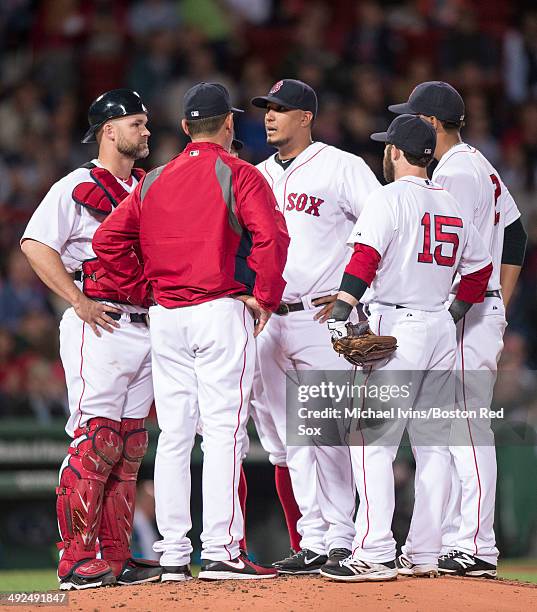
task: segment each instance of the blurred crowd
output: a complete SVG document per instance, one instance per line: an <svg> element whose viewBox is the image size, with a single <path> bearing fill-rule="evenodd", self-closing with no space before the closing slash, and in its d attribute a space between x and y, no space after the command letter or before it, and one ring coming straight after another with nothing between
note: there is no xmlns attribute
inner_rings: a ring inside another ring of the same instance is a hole
<svg viewBox="0 0 537 612"><path fill-rule="evenodd" d="M466 100L467 118L463 139L480 149L499 171L521 208L530 239L526 263L515 299L511 305L500 379L508 380L511 404L537 422L537 408L531 404L536 384L533 370L537 365L537 133L537 7L533 1L427 0L390 1L352 0L3 0L0 4L0 416L34 416L44 423L67 410L62 368L58 358L57 321L65 306L52 296L35 277L18 249L18 240L29 217L53 182L95 155L93 145L79 144L87 124L88 103L104 90L128 86L140 92L150 112L151 155L143 164L147 168L162 164L175 155L186 142L178 128L184 91L197 81L220 81L230 89L234 104L246 110L237 123L238 136L246 143L241 156L255 163L272 153L265 143L262 111L249 106L250 97L266 93L279 78L298 78L311 84L319 94L320 110L314 129L315 138L362 156L381 178L381 147L368 139L371 132L385 129L390 119L386 104L405 100L418 81L447 80L460 90Z"/></svg>

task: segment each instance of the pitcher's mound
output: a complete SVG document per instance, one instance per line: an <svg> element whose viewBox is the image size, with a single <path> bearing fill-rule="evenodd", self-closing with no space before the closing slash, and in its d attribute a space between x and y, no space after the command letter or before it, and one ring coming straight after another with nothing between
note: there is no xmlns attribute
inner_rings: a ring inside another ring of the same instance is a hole
<svg viewBox="0 0 537 612"><path fill-rule="evenodd" d="M537 585L510 581L444 577L435 579L425 578L418 579L404 578L391 582L369 583L336 583L320 577L281 577L270 580L203 582L198 580L181 583L150 584L130 587L110 587L70 593L69 610L100 611L124 608L128 611L167 612L173 610L183 612L209 611L272 612L276 610L295 612L306 610L313 612L331 611L376 612L380 610L428 611L437 612L446 610L479 612L537 610Z"/></svg>

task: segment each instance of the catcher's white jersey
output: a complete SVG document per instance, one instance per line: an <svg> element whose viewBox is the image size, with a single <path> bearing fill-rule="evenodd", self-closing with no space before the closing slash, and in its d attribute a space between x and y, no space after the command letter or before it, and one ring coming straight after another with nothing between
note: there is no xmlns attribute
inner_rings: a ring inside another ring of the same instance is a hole
<svg viewBox="0 0 537 612"><path fill-rule="evenodd" d="M375 278L361 300L364 304L373 303L394 304L425 311L443 310L456 270L465 275L478 271L488 265L491 259L483 242L473 224L463 219L459 206L453 197L439 185L429 180L411 176L405 176L375 191L369 198L348 240L349 244L361 243L374 248L381 257Z"/></svg>
<svg viewBox="0 0 537 612"><path fill-rule="evenodd" d="M504 234L504 228L520 218L520 213L511 195L496 170L480 152L466 143L460 143L447 151L440 160L433 174L433 180L441 185L454 196L461 208L463 216L473 222L492 257L493 271L488 284L488 290L500 290L500 273Z"/></svg>
<svg viewBox="0 0 537 612"><path fill-rule="evenodd" d="M89 168L77 168L55 183L51 188L33 214L25 230L21 240L32 239L45 244L59 253L63 264L68 272L73 272L80 269L82 262L96 257L92 247L92 239L102 220L102 215L96 215L88 209L73 201L72 194L75 187L83 181L92 182ZM133 175L128 182L115 177L119 184L129 193L134 190L138 182ZM91 161L97 166L103 167L96 158Z"/></svg>
<svg viewBox="0 0 537 612"><path fill-rule="evenodd" d="M380 185L374 174L361 158L323 143L315 142L308 147L284 170L272 156L257 166L269 183L274 193L280 209L284 215L291 238L284 276L287 283L282 300L291 303L299 301L304 295L314 297L336 293L345 267L351 256L344 244L365 203L367 196Z"/></svg>

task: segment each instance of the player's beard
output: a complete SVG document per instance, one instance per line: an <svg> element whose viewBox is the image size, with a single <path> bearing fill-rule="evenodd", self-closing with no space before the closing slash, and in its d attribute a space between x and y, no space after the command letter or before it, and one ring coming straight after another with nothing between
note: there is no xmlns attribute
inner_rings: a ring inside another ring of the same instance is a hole
<svg viewBox="0 0 537 612"><path fill-rule="evenodd" d="M392 146L390 143L385 149L383 161L383 174L385 179L387 183L392 183L395 179L395 172L394 165L391 159L391 150Z"/></svg>
<svg viewBox="0 0 537 612"><path fill-rule="evenodd" d="M146 158L149 154L149 148L147 142L139 143L131 143L120 134L118 134L117 147L117 151L121 154L131 159L135 160Z"/></svg>
<svg viewBox="0 0 537 612"><path fill-rule="evenodd" d="M266 137L267 144L276 148L281 148L279 147L285 146L290 143L291 137L283 137L272 134L267 134L267 139Z"/></svg>

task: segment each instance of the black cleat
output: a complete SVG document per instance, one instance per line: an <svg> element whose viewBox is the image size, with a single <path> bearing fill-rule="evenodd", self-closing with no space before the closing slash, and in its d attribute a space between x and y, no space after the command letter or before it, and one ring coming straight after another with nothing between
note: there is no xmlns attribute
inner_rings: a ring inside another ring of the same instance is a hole
<svg viewBox="0 0 537 612"><path fill-rule="evenodd" d="M348 549L344 548L335 548L330 550L328 555L328 559L321 569L325 569L330 568L335 566L339 566L339 562L344 560L352 555L352 551Z"/></svg>
<svg viewBox="0 0 537 612"><path fill-rule="evenodd" d="M162 568L159 563L155 561L130 558L125 563L117 579L117 584L122 585L135 585L150 582L156 582L160 581L162 573Z"/></svg>
<svg viewBox="0 0 537 612"><path fill-rule="evenodd" d="M337 581L354 582L381 581L388 581L397 579L398 572L394 561L382 563L367 562L350 556L345 559L340 561L337 565L321 569L321 575Z"/></svg>
<svg viewBox="0 0 537 612"><path fill-rule="evenodd" d="M458 550L453 550L446 555L440 556L438 566L440 574L473 577L496 578L497 574L497 566L484 561L468 553Z"/></svg>
<svg viewBox="0 0 537 612"><path fill-rule="evenodd" d="M72 567L67 575L59 577L60 586L60 590L80 590L116 584L116 579L112 570L106 561L99 559L85 559L77 563Z"/></svg>
<svg viewBox="0 0 537 612"><path fill-rule="evenodd" d="M273 567L277 569L279 573L286 574L293 574L297 575L306 574L315 574L319 573L320 569L328 560L326 555L317 553L311 550L304 549L282 560L273 563Z"/></svg>
<svg viewBox="0 0 537 612"><path fill-rule="evenodd" d="M170 581L177 582L187 581L192 579L192 575L191 572L190 567L187 563L186 565L176 566L164 566L160 569L162 569L161 581L164 582Z"/></svg>
<svg viewBox="0 0 537 612"><path fill-rule="evenodd" d="M201 580L257 579L264 579L275 578L279 575L274 568L267 568L256 564L249 560L247 556L242 553L236 559L225 561L220 561L202 560L201 570L198 576Z"/></svg>

